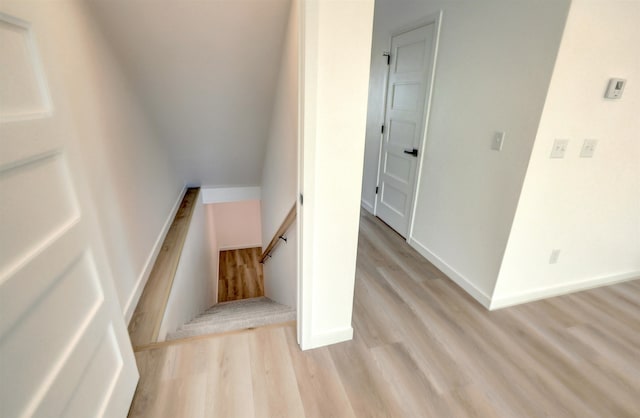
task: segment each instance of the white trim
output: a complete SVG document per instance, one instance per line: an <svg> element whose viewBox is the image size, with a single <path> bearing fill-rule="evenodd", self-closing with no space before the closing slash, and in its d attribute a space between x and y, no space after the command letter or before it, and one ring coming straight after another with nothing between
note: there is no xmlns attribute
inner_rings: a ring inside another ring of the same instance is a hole
<svg viewBox="0 0 640 418"><path fill-rule="evenodd" d="M354 328L350 327L345 328L337 329L319 334L311 335L309 339L308 344L304 341L300 348L303 350L307 350L321 347L342 342L349 341L353 339L353 329Z"/></svg>
<svg viewBox="0 0 640 418"><path fill-rule="evenodd" d="M454 282L480 303L488 309L489 309L491 302L491 297L482 290L480 289L467 278L452 267L422 244L418 242L415 238L410 238L407 242L417 251L430 262L443 272Z"/></svg>
<svg viewBox="0 0 640 418"><path fill-rule="evenodd" d="M219 246L218 249L220 251L236 250L241 249L247 249L259 247L262 248L262 244L260 241L259 243L249 244L232 245L226 246Z"/></svg>
<svg viewBox="0 0 640 418"><path fill-rule="evenodd" d="M382 154L384 138L384 132L380 132L378 144L378 158L376 176L376 192L374 195L373 210L370 211L374 216L378 214L376 212L378 207L379 199L378 189L380 185L380 175L382 160ZM380 125L384 126L386 123L386 113L388 89L390 74L390 64L387 64L383 84L383 96L381 114L381 121ZM389 38L389 50L383 52L383 53L391 54L391 46L392 38ZM387 134L389 129L387 125Z"/></svg>
<svg viewBox="0 0 640 418"><path fill-rule="evenodd" d="M640 277L640 271L610 276L599 277L579 280L573 282L533 289L522 292L495 298L491 301L490 310L494 310L547 298L590 289L622 282Z"/></svg>
<svg viewBox="0 0 640 418"><path fill-rule="evenodd" d="M154 244L150 253L138 278L134 287L134 290L131 294L125 306L124 313L124 317L127 324L131 321L132 316L141 296L143 290L149 278L151 272L166 236L179 208L182 201L187 190L187 186L184 186L180 192L177 199L172 208Z"/></svg>
<svg viewBox="0 0 640 418"><path fill-rule="evenodd" d="M440 10L424 19L423 24L427 25L433 22L435 26L435 32L432 46L433 50L432 55L432 63L429 76L429 86L425 103L424 125L422 135L422 142L420 148L420 156L418 160L418 165L413 186L413 196L411 204L411 211L409 215L409 222L407 232L408 241L413 238L413 234L419 194L419 190L426 152L427 151L428 133L430 121L433 95L438 54L443 12Z"/></svg>
<svg viewBox="0 0 640 418"><path fill-rule="evenodd" d="M201 192L202 200L204 204L218 203L233 202L251 200L261 200L261 187L255 186L249 187L202 187Z"/></svg>
<svg viewBox="0 0 640 418"><path fill-rule="evenodd" d="M312 309L313 302L311 292L314 279L313 272L313 258L311 241L314 231L314 226L312 222L314 208L313 196L306 195L306 191L312 192L315 180L315 162L308 155L309 151L316 148L316 139L313 131L316 121L315 114L304 106L306 97L314 98L317 94L315 84L317 77L317 59L313 52L307 53L306 44L310 46L309 50L314 51L317 47L317 37L314 32L318 30L318 21L312 17L317 16L319 7L317 2L298 1L293 3L298 7L299 30L298 81L298 189L299 196L297 203L297 241L298 245L297 258L298 281L297 322L297 342L301 348L307 345L311 335ZM305 245L309 251L304 251ZM307 198L302 201L303 196Z"/></svg>
<svg viewBox="0 0 640 418"><path fill-rule="evenodd" d="M370 203L366 201L363 199L361 199L361 206L366 210L372 214L374 214L374 206Z"/></svg>

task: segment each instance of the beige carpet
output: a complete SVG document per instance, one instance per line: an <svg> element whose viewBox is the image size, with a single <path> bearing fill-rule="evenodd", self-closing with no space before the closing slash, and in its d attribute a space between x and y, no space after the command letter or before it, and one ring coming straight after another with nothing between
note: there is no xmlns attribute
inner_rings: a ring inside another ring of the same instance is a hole
<svg viewBox="0 0 640 418"><path fill-rule="evenodd" d="M292 321L296 319L296 313L295 309L275 302L267 297L260 297L228 302L218 303L188 323L180 327L175 332L168 335L166 340L172 340L202 335L218 333L250 328L272 324Z"/></svg>

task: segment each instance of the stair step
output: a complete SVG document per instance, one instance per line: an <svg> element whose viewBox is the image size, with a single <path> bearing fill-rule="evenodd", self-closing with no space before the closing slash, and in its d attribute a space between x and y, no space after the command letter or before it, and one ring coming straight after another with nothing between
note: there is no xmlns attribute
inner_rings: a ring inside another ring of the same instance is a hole
<svg viewBox="0 0 640 418"><path fill-rule="evenodd" d="M182 326L210 320L215 316L222 320L225 316L231 316L236 315L236 311L241 309L245 312L254 312L261 311L268 313L283 306L287 310L291 308L276 303L265 297L258 297L237 301L221 302L208 309L188 323ZM267 302L269 301L273 302L273 304Z"/></svg>
<svg viewBox="0 0 640 418"><path fill-rule="evenodd" d="M183 325L175 332L168 335L167 340L184 338L201 335L231 331L250 328L295 320L296 316L295 309L277 303L266 297L254 298L220 303L213 306L190 322Z"/></svg>
<svg viewBox="0 0 640 418"><path fill-rule="evenodd" d="M204 316L204 315L218 311L224 308L229 305L233 305L244 304L245 306L249 306L258 305L266 301L270 301L277 304L277 303L266 297L262 296L261 297L257 297L231 301L221 302L214 305L209 308L199 316Z"/></svg>

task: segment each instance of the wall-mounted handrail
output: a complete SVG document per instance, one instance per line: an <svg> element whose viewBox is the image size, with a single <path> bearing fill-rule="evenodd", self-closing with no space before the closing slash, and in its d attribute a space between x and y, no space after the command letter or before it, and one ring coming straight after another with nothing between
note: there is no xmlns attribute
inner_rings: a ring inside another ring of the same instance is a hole
<svg viewBox="0 0 640 418"><path fill-rule="evenodd" d="M270 242L266 248L263 252L260 258L260 263L264 263L267 258L271 257L272 252L280 241L286 242L286 238L284 236L285 233L289 228L295 219L297 212L297 207L295 202L287 215L281 225L276 232Z"/></svg>

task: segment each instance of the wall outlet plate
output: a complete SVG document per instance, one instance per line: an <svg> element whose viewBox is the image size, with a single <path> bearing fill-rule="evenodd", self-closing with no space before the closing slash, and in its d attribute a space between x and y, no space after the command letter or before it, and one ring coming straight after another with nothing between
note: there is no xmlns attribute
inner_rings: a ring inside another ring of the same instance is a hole
<svg viewBox="0 0 640 418"><path fill-rule="evenodd" d="M592 158L595 152L595 149L598 141L595 139L585 139L583 143L583 144L580 155L581 158Z"/></svg>
<svg viewBox="0 0 640 418"><path fill-rule="evenodd" d="M549 260L549 264L556 264L558 261L560 253L560 249L553 249L550 256Z"/></svg>
<svg viewBox="0 0 640 418"><path fill-rule="evenodd" d="M501 151L503 146L505 136L505 132L500 131L502 132L496 132L493 138L492 142L491 149L497 151Z"/></svg>
<svg viewBox="0 0 640 418"><path fill-rule="evenodd" d="M568 145L569 140L567 139L556 139L553 144L553 147L550 156L550 158L564 158Z"/></svg>

